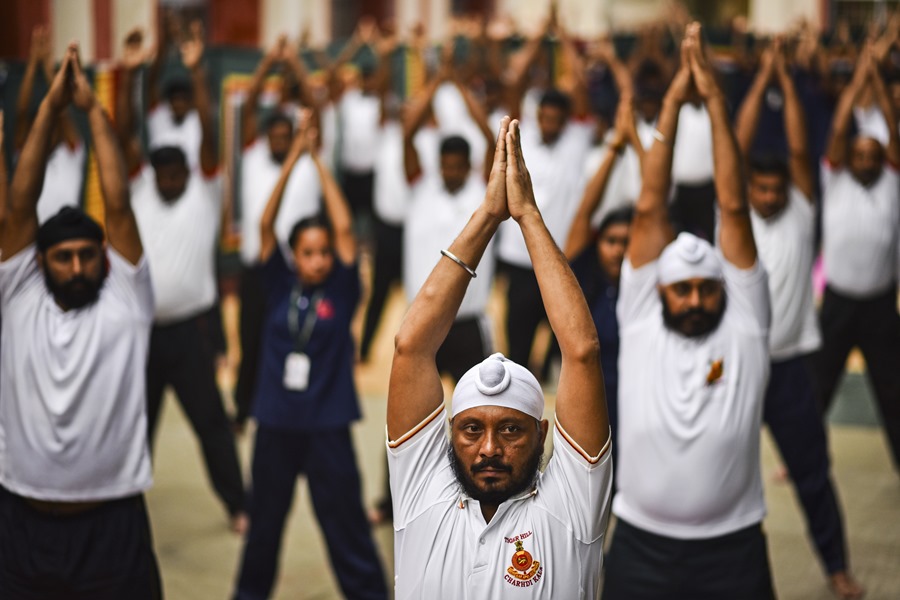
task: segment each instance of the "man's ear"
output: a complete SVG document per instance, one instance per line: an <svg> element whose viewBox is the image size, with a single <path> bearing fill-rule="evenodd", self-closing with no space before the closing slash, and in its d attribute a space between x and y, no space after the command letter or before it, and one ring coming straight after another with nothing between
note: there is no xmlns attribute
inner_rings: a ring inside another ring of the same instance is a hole
<svg viewBox="0 0 900 600"><path fill-rule="evenodd" d="M549 429L549 422L547 419L543 419L539 422L539 426L541 433L541 444L544 445L546 441L546 439Z"/></svg>

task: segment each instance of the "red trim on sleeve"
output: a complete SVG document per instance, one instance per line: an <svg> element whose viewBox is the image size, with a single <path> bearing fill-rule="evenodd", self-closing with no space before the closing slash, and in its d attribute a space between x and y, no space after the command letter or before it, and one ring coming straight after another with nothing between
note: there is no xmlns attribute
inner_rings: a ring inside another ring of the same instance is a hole
<svg viewBox="0 0 900 600"><path fill-rule="evenodd" d="M444 405L442 403L427 417L419 424L396 440L388 440L388 445L390 449L395 449L416 435L420 431L433 421L444 409Z"/></svg>
<svg viewBox="0 0 900 600"><path fill-rule="evenodd" d="M561 435L569 444L577 452L588 462L591 464L597 464L610 450L612 441L610 436L597 456L591 456L567 433L557 419L555 426Z"/></svg>

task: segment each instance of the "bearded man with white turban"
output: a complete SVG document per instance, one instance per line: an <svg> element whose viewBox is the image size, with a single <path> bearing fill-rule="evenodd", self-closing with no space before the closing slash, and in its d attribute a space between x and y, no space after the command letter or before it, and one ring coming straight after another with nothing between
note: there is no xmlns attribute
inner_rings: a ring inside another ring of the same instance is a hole
<svg viewBox="0 0 900 600"><path fill-rule="evenodd" d="M518 122L502 121L486 197L454 242L442 255L412 304L397 334L388 401L387 427L390 479L394 502L395 552L395 598L470 598L597 598L612 476L609 429L596 329L579 285L547 229L536 204L521 151ZM459 381L451 399L449 440L445 428L447 417L435 355L450 329L471 278L499 224L511 216L521 229L552 327L561 347L562 361L556 401L555 452L542 474L539 469L549 421L543 420L544 398L540 385L526 368L496 354L471 368Z"/></svg>
<svg viewBox="0 0 900 600"><path fill-rule="evenodd" d="M603 599L696 598L762 599L774 597L762 525L765 509L758 457L763 399L769 372L768 335L770 308L766 274L757 258L740 159L725 101L702 51L699 24L690 24L682 45L681 67L668 90L658 122L654 143L646 155L644 186L636 206L629 247L622 269L617 309L621 340L619 360L619 453L618 486L612 512L618 517L606 567ZM686 232L674 239L666 207L678 113L681 106L694 91L702 97L711 118L715 161L714 180L720 217L718 248Z"/></svg>

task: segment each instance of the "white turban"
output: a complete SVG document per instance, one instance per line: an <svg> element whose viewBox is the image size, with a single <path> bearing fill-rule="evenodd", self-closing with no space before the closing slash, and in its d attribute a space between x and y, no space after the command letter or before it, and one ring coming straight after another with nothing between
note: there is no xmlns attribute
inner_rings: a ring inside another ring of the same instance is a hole
<svg viewBox="0 0 900 600"><path fill-rule="evenodd" d="M518 410L538 420L542 419L544 408L544 397L541 387L529 370L506 358L500 353L495 353L466 372L457 384L452 397L451 406L452 417L468 409L481 406L496 406Z"/></svg>
<svg viewBox="0 0 900 600"><path fill-rule="evenodd" d="M706 241L690 233L683 232L663 250L658 262L658 280L661 285L668 285L675 282L696 278L721 280L723 275L721 262L712 246Z"/></svg>

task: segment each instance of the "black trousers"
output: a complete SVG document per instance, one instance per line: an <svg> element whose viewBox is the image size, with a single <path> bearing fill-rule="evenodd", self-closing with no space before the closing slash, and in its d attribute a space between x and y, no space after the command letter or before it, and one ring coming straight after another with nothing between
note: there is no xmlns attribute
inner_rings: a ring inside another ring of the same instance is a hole
<svg viewBox="0 0 900 600"><path fill-rule="evenodd" d="M370 297L366 310L360 345L360 356L364 362L368 359L371 345L380 322L387 297L391 287L395 282L402 282L403 246L403 227L391 225L379 219L376 214L374 218L374 252L373 279Z"/></svg>
<svg viewBox="0 0 900 600"><path fill-rule="evenodd" d="M504 263L501 268L508 278L507 301L507 312L505 325L508 344L507 358L523 366L529 367L529 359L537 328L547 318L534 270Z"/></svg>
<svg viewBox="0 0 900 600"><path fill-rule="evenodd" d="M22 498L0 486L0 598L20 600L155 600L162 597L158 567L154 553L148 516L142 495L113 500L75 515L52 515L36 510Z"/></svg>
<svg viewBox="0 0 900 600"><path fill-rule="evenodd" d="M847 563L843 520L831 476L826 433L813 390L811 357L800 356L790 359L771 363L771 373L764 400L763 419L768 426L788 471L805 516L808 531L827 573L831 574L847 569Z"/></svg>
<svg viewBox="0 0 900 600"><path fill-rule="evenodd" d="M245 543L235 600L262 600L269 597L276 578L284 525L292 504L297 477L306 476L315 513L327 545L330 561L344 597L354 599L385 599L388 595L384 575L362 504L361 485L349 428L330 431L298 432L276 429L261 425L257 430L254 448L252 472L253 479L250 509L250 528Z"/></svg>
<svg viewBox="0 0 900 600"><path fill-rule="evenodd" d="M838 385L843 377L847 356L853 347L859 347L866 361L868 377L873 386L892 453L895 467L900 469L900 318L896 306L896 289L893 285L888 292L872 299L860 300L849 298L826 286L820 316L823 344L816 361L816 368L822 414L826 414Z"/></svg>
<svg viewBox="0 0 900 600"><path fill-rule="evenodd" d="M157 325L152 329L147 371L148 428L152 447L165 387L171 384L200 443L208 475L215 491L231 515L245 510L245 493L233 435L216 382L213 350L206 333L208 326L204 314L169 325Z"/></svg>
<svg viewBox="0 0 900 600"><path fill-rule="evenodd" d="M681 184L676 186L674 199L669 208L670 219L676 232L689 232L714 244L716 195L713 182L697 185L689 185Z"/></svg>
<svg viewBox="0 0 900 600"><path fill-rule="evenodd" d="M633 526L619 518L607 556L602 597L607 600L767 600L774 597L765 539L760 523L716 538L683 540L656 535Z"/></svg>
<svg viewBox="0 0 900 600"><path fill-rule="evenodd" d="M244 424L251 413L253 396L255 392L262 342L262 335L265 319L266 297L261 266L244 267L242 269L239 289L240 297L239 329L241 349L241 361L239 367L234 399L237 411L235 419L239 424Z"/></svg>

